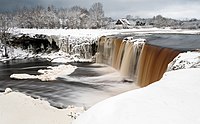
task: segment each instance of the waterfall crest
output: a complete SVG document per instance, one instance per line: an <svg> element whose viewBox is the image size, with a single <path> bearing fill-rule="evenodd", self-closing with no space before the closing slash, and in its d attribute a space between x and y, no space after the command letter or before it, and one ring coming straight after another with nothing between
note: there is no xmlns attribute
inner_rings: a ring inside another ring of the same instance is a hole
<svg viewBox="0 0 200 124"><path fill-rule="evenodd" d="M181 51L171 49L169 48L163 48L151 45L145 44L147 45L144 45L141 55L140 62L138 70L138 81L137 81L139 85L143 87L148 85L156 81L160 80L162 76L166 70L168 65L180 52Z"/></svg>
<svg viewBox="0 0 200 124"><path fill-rule="evenodd" d="M160 79L166 70L168 65L180 52L180 51L168 48L164 48L152 45L146 44L144 39L134 39L133 37L123 38L125 37L104 36L102 37L101 37L98 43L98 50L96 56L96 62L99 63L103 63L111 66L120 72L122 76L126 79L138 80L137 81L138 85L142 87L146 86Z"/></svg>

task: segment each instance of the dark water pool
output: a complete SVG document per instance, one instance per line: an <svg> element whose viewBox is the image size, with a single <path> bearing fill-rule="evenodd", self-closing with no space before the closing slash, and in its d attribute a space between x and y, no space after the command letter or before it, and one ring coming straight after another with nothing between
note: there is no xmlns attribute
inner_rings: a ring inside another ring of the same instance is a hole
<svg viewBox="0 0 200 124"><path fill-rule="evenodd" d="M200 49L200 35L196 34L154 34L150 35L143 36L145 37L143 38L147 39L147 44L149 44L161 47L170 48L182 51L186 51Z"/></svg>

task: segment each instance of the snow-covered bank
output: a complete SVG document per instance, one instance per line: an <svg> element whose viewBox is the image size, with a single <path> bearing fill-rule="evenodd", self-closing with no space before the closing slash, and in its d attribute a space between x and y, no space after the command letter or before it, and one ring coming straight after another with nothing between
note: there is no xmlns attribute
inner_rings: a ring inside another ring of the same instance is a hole
<svg viewBox="0 0 200 124"><path fill-rule="evenodd" d="M30 52L26 51L28 50L23 50L20 48L15 48L11 46L12 47L7 47L7 50L8 58L6 57L4 57L2 56L6 53L5 52L3 48L0 49L0 62L3 62L14 59L21 59L30 58L34 57L34 54ZM0 47L2 47L1 44L0 42Z"/></svg>
<svg viewBox="0 0 200 124"><path fill-rule="evenodd" d="M53 67L49 66L51 67L47 67L49 68L44 70L38 70L38 72L42 74L38 75L34 75L24 74L13 74L9 77L11 78L16 79L38 79L42 81L49 81L56 80L56 78L68 75L74 72L77 67L76 66L68 65L58 65L60 66Z"/></svg>
<svg viewBox="0 0 200 124"><path fill-rule="evenodd" d="M29 96L27 96L24 94L17 92L6 92L4 93L0 93L0 124L70 124L72 121L74 119L81 113L84 111L84 107L72 107L72 106L65 109L58 109L51 106L48 102L37 99L34 99Z"/></svg>
<svg viewBox="0 0 200 124"><path fill-rule="evenodd" d="M194 68L200 68L200 51L192 52L188 51L188 52L181 53L169 64L168 71L175 70L183 69Z"/></svg>
<svg viewBox="0 0 200 124"><path fill-rule="evenodd" d="M37 54L38 57L46 59L52 62L53 63L64 63L79 62L91 62L93 61L92 58L86 59L80 58L80 56L75 54L76 55L71 55L68 53L64 52L60 50L60 51L52 53L46 54L47 53L43 54Z"/></svg>
<svg viewBox="0 0 200 124"><path fill-rule="evenodd" d="M95 105L88 110L79 117L73 124L123 124L121 123L130 124L134 123L139 124L150 124L148 123L157 124L186 124L190 123L195 124L200 124L200 107L199 109L200 101L199 99L200 95L199 91L200 89L200 68L189 68L187 69L183 69L171 71L165 73L162 79L146 87L139 89L133 90L105 100ZM186 60L194 63L199 63L195 59L200 56L200 53L192 52L182 53L178 59L188 58ZM176 62L179 63L179 59L177 62L176 57Z"/></svg>
<svg viewBox="0 0 200 124"><path fill-rule="evenodd" d="M75 37L82 37L97 37L105 35L114 35L119 34L138 33L172 33L189 34L199 34L200 32L200 30L195 30L183 29L179 29L161 28L142 28L124 29L24 29L16 28L18 29L11 30L13 34L29 34L33 35L38 34L42 34L50 36L52 35L59 36L70 36L68 35Z"/></svg>

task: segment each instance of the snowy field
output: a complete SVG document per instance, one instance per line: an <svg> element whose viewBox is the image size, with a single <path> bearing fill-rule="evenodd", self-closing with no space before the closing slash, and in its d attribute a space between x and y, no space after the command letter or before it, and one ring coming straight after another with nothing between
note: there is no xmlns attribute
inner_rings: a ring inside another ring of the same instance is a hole
<svg viewBox="0 0 200 124"><path fill-rule="evenodd" d="M140 29L105 29L15 29L10 31L11 33L16 34L28 34L33 35L38 34L42 34L50 36L52 35L59 36L64 36L89 37L99 37L105 35L120 34L135 33L175 33L192 34L199 34L200 32L200 30L191 30L177 29L163 28L165 29L155 28L142 28Z"/></svg>

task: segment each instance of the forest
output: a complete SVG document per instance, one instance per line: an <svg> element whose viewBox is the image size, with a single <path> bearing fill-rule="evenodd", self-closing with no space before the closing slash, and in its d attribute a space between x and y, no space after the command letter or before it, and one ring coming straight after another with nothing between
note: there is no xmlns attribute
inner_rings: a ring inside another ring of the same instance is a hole
<svg viewBox="0 0 200 124"><path fill-rule="evenodd" d="M12 11L4 12L0 13L0 22L1 20L0 27L9 26L9 27L28 28L46 28L50 29L57 28L72 28L70 29L79 28L100 28L106 25L106 19L104 16L103 5L100 3L94 3L89 9L83 8L79 6L74 6L70 8L61 8L57 9L52 5L45 8L42 6L38 6L40 5L31 8L25 7L19 8L14 11Z"/></svg>

